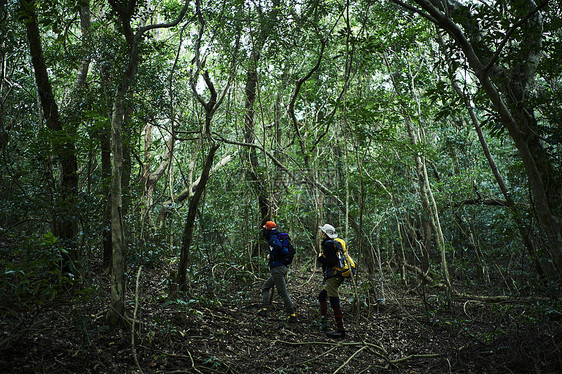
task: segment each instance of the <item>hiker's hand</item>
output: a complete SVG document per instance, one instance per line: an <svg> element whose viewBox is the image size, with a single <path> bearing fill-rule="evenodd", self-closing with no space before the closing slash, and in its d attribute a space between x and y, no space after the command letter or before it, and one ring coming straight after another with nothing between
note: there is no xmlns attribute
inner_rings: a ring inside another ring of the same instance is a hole
<svg viewBox="0 0 562 374"><path fill-rule="evenodd" d="M267 261L268 260L270 259L270 255L268 254L266 257Z"/></svg>

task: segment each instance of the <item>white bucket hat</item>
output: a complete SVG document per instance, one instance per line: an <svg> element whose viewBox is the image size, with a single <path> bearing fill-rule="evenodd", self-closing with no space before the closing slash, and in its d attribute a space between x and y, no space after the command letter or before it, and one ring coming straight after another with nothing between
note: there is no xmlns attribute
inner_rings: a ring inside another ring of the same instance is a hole
<svg viewBox="0 0 562 374"><path fill-rule="evenodd" d="M333 239L338 237L338 236L334 227L328 224L323 225L325 226L319 226L320 230L326 234L329 238Z"/></svg>

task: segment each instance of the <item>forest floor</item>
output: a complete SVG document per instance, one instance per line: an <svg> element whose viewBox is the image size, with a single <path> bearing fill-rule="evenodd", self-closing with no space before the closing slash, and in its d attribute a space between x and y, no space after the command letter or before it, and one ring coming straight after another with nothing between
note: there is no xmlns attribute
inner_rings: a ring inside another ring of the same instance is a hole
<svg viewBox="0 0 562 374"><path fill-rule="evenodd" d="M108 276L92 272L91 287L41 304L14 300L2 300L0 327L0 372L5 373L387 373L556 373L562 371L562 341L561 312L550 309L542 315L520 301L493 303L466 300L446 302L438 292L426 288L426 296L386 282L385 291L376 298L367 296L372 290L361 281L358 291L361 307L358 314L352 284L342 285L342 304L347 335L343 340L330 339L317 327L318 309L316 299L322 279L320 272L309 269L290 270L289 290L297 309L298 322L288 324L277 294L269 318L258 318L260 287L264 279L231 265L224 264L204 269L190 276L189 290L180 296L171 296L166 277L169 271L162 269L143 269L130 275L127 296L127 314L130 322L125 329L110 329L105 319L109 290Z"/></svg>

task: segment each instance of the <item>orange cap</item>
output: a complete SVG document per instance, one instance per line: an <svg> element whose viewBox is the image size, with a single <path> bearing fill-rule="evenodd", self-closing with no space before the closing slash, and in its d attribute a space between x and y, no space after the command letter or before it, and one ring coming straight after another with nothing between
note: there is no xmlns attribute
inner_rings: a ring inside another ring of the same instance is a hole
<svg viewBox="0 0 562 374"><path fill-rule="evenodd" d="M265 225L262 227L268 230L270 230L276 228L276 224L272 221L267 221Z"/></svg>

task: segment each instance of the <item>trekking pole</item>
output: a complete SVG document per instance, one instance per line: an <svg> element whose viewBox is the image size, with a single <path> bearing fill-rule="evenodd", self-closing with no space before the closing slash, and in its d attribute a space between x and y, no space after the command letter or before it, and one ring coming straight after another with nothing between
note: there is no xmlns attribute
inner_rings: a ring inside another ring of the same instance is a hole
<svg viewBox="0 0 562 374"><path fill-rule="evenodd" d="M357 334L359 332L359 328L361 312L361 304L359 298L359 294L357 280L356 275L351 272L351 275L355 298L357 307L356 306L355 325L356 330Z"/></svg>
<svg viewBox="0 0 562 374"><path fill-rule="evenodd" d="M354 294L355 298L356 307L355 320L355 329L357 334L359 333L359 329L361 310L361 304L359 298L359 294L357 280L356 276L352 270L351 265L348 260L349 259L345 258L347 265L350 270L350 275L353 287ZM358 267L356 262L356 264L356 270Z"/></svg>

